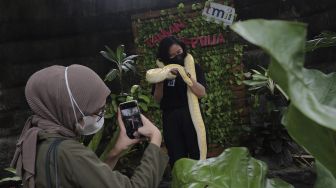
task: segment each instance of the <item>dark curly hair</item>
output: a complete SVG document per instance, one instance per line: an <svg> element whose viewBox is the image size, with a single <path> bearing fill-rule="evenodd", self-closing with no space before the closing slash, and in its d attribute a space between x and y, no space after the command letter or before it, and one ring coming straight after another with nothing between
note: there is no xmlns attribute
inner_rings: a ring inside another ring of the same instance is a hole
<svg viewBox="0 0 336 188"><path fill-rule="evenodd" d="M158 49L157 58L159 60L165 64L169 64L170 59L169 50L172 45L175 44L179 45L182 48L184 56L188 55L187 54L187 49L185 43L184 43L178 39L174 36L168 36L160 41Z"/></svg>

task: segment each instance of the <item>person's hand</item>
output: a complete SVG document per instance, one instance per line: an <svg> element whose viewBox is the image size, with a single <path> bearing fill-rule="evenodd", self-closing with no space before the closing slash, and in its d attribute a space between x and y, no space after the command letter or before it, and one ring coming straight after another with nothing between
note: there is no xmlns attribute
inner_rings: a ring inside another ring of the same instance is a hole
<svg viewBox="0 0 336 188"><path fill-rule="evenodd" d="M174 68L169 71L174 75L178 75L179 73L177 68Z"/></svg>
<svg viewBox="0 0 336 188"><path fill-rule="evenodd" d="M141 113L141 117L143 125L142 127L139 127L137 133L144 136L149 138L151 143L157 145L159 147L160 147L162 140L161 132L159 130L154 124L143 115Z"/></svg>
<svg viewBox="0 0 336 188"><path fill-rule="evenodd" d="M133 145L139 142L141 140L137 139L131 139L127 136L125 127L121 117L120 109L118 107L118 123L120 130L118 137L118 138L113 149L111 150L110 155L112 156L116 156L120 154L123 151L127 149Z"/></svg>

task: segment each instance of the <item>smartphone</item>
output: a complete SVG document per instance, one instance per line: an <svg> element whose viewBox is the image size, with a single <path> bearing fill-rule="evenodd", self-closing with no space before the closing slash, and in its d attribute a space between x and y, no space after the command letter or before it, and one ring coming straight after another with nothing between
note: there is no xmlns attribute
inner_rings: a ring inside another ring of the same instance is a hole
<svg viewBox="0 0 336 188"><path fill-rule="evenodd" d="M120 104L119 107L121 112L121 116L125 126L127 136L132 139L134 139L135 138L133 134L135 132L139 129L138 128L143 126L140 114L140 110L138 106L138 104L136 100L132 100L132 101L125 102Z"/></svg>

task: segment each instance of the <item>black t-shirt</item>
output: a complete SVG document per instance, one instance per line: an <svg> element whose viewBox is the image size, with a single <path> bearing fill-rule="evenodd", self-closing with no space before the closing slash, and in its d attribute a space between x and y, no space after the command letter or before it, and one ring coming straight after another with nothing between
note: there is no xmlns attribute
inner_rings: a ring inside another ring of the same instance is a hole
<svg viewBox="0 0 336 188"><path fill-rule="evenodd" d="M163 96L160 103L160 108L163 110L167 110L179 108L188 106L187 93L187 86L183 80L181 76L177 76L174 80L166 80L164 81L163 92ZM206 83L205 79L204 74L201 68L198 64L195 64L195 68L197 81L205 87L206 87ZM153 93L154 93L155 85L153 85L152 92Z"/></svg>

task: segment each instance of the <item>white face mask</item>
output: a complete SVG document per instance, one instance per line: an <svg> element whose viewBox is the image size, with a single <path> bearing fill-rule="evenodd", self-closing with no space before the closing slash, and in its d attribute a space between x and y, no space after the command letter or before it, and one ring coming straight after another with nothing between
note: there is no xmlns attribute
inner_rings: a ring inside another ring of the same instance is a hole
<svg viewBox="0 0 336 188"><path fill-rule="evenodd" d="M98 121L99 116L85 116L84 114L79 107L72 94L69 86L67 74L68 67L66 67L65 72L65 77L66 85L70 99L72 107L76 121L77 121L75 126L76 126L76 130L82 135L89 135L93 134L97 132L103 127L104 121L104 117L103 117ZM81 125L77 120L77 114L76 116L75 105L81 114L82 114L83 118L84 125Z"/></svg>
<svg viewBox="0 0 336 188"><path fill-rule="evenodd" d="M85 116L83 118L84 125L82 126L81 124L77 123L76 122L76 126L77 132L78 130L81 135L89 135L94 134L100 130L103 127L104 123L104 118L102 118L98 121L97 121L99 117Z"/></svg>

